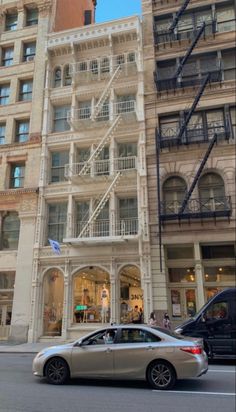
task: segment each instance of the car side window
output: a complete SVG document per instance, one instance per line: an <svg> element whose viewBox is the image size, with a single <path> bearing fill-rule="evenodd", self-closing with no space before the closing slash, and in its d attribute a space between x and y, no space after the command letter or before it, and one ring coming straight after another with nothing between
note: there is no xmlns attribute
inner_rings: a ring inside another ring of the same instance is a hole
<svg viewBox="0 0 236 412"><path fill-rule="evenodd" d="M117 331L116 329L106 329L108 330L99 331L101 332L95 334L91 336L83 342L83 345L96 345L113 344L115 340Z"/></svg>
<svg viewBox="0 0 236 412"><path fill-rule="evenodd" d="M156 342L160 341L160 338L151 333L141 329L131 329L125 328L121 330L121 334L120 336L119 343L139 343L152 342Z"/></svg>
<svg viewBox="0 0 236 412"><path fill-rule="evenodd" d="M228 317L228 302L224 301L220 302L218 302L211 305L207 310L205 314L205 319L208 320L212 320L227 319Z"/></svg>

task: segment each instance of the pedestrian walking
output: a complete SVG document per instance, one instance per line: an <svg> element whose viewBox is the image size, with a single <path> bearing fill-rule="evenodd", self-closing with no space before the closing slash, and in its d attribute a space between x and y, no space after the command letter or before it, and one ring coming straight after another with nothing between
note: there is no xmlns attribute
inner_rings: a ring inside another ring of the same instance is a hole
<svg viewBox="0 0 236 412"><path fill-rule="evenodd" d="M165 313L164 315L163 322L163 326L165 329L169 329L170 331L171 327L171 324L170 319L168 313Z"/></svg>

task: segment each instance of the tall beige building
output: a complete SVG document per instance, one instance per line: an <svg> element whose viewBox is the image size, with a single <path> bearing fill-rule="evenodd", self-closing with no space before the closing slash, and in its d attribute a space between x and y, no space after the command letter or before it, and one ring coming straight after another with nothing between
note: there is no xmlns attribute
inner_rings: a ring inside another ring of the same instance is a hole
<svg viewBox="0 0 236 412"><path fill-rule="evenodd" d="M13 340L26 341L28 336L31 309L32 267L39 180L39 176L41 156L41 139L43 112L46 58L45 50L47 35L50 31L56 31L62 28L61 13L61 0L17 0L0 0L0 7L0 340L9 338ZM94 21L94 13L95 1L82 1L77 14L73 12L78 4L77 0L70 0L71 6L63 20L63 27L69 28L73 25L79 26L89 24Z"/></svg>
<svg viewBox="0 0 236 412"><path fill-rule="evenodd" d="M235 254L235 189L234 185L235 171L235 65L234 51L235 41L235 9L232 1L189 1L143 0L144 87L145 93L145 112L147 135L147 156L150 230L151 234L151 263L153 294L153 307L161 317L167 309L174 325L195 314L208 298L223 288L235 286L234 258Z"/></svg>

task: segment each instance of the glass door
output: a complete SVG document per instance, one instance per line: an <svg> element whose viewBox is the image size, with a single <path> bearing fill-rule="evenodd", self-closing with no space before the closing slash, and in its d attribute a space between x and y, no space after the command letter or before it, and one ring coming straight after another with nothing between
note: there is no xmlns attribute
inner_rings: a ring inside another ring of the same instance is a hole
<svg viewBox="0 0 236 412"><path fill-rule="evenodd" d="M9 309L7 305L0 305L0 340L7 340L9 333L11 318L11 312L7 309Z"/></svg>
<svg viewBox="0 0 236 412"><path fill-rule="evenodd" d="M196 312L196 292L195 288L171 288L170 293L170 313L169 313L173 320L180 321L194 316Z"/></svg>

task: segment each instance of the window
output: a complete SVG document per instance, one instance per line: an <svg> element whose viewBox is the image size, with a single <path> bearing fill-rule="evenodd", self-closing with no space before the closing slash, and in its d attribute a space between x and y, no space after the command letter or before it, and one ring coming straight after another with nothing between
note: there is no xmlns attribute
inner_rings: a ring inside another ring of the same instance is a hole
<svg viewBox="0 0 236 412"><path fill-rule="evenodd" d="M92 11L90 10L85 10L84 15L84 25L88 25L92 23Z"/></svg>
<svg viewBox="0 0 236 412"><path fill-rule="evenodd" d="M219 245L205 245L201 246L201 251L203 260L204 259L216 259L235 258L235 248L233 244L229 245L226 245L223 244Z"/></svg>
<svg viewBox="0 0 236 412"><path fill-rule="evenodd" d="M137 156L137 144L135 143L120 143L122 144L118 144L118 157L124 157Z"/></svg>
<svg viewBox="0 0 236 412"><path fill-rule="evenodd" d="M98 61L96 60L92 60L90 63L90 69L92 73L92 74L96 74L97 76L98 72Z"/></svg>
<svg viewBox="0 0 236 412"><path fill-rule="evenodd" d="M64 105L66 106L60 106L54 107L54 118L53 131L56 132L62 132L70 130L70 127L68 122L67 121L67 115L70 110L70 106L68 105Z"/></svg>
<svg viewBox="0 0 236 412"><path fill-rule="evenodd" d="M56 68L54 72L53 87L56 88L61 86L61 68L59 67L57 68Z"/></svg>
<svg viewBox="0 0 236 412"><path fill-rule="evenodd" d="M27 61L33 61L35 57L36 47L36 42L29 42L24 44L23 61L29 62Z"/></svg>
<svg viewBox="0 0 236 412"><path fill-rule="evenodd" d="M136 98L135 95L124 95L122 96L118 96L117 101L117 112L118 114L122 113L133 112L135 109Z"/></svg>
<svg viewBox="0 0 236 412"><path fill-rule="evenodd" d="M20 101L31 101L32 99L32 93L33 81L31 80L22 80L24 81L20 81L20 85L19 98Z"/></svg>
<svg viewBox="0 0 236 412"><path fill-rule="evenodd" d="M2 66L6 66L4 67L11 66L13 63L13 56L14 48L12 47L7 47L2 49Z"/></svg>
<svg viewBox="0 0 236 412"><path fill-rule="evenodd" d="M79 108L78 115L79 119L83 120L84 119L89 119L91 115L91 101L86 101L82 102L79 102Z"/></svg>
<svg viewBox="0 0 236 412"><path fill-rule="evenodd" d="M6 127L6 123L0 123L0 145L5 143L5 137Z"/></svg>
<svg viewBox="0 0 236 412"><path fill-rule="evenodd" d="M176 176L168 178L164 183L163 186L163 196L165 213L178 213L180 207L184 198L187 188L185 181L181 178L177 176Z"/></svg>
<svg viewBox="0 0 236 412"><path fill-rule="evenodd" d="M28 141L29 137L29 120L20 120L16 122L16 129L15 142L21 143L24 142Z"/></svg>
<svg viewBox="0 0 236 412"><path fill-rule="evenodd" d="M119 216L120 234L122 235L126 234L127 235L134 235L138 233L138 211L137 198L128 198L126 199L119 199Z"/></svg>
<svg viewBox="0 0 236 412"><path fill-rule="evenodd" d="M160 129L161 133L161 137L166 140L170 139L177 138L179 130L179 126L180 120L178 113L177 115L163 117L159 119Z"/></svg>
<svg viewBox="0 0 236 412"><path fill-rule="evenodd" d="M206 310L205 317L206 320L217 320L224 319L228 318L228 302L224 301L220 302L218 302L213 304Z"/></svg>
<svg viewBox="0 0 236 412"><path fill-rule="evenodd" d="M12 12L14 13L7 13L6 15L5 26L5 30L8 31L13 31L17 29L17 21L18 17L17 12Z"/></svg>
<svg viewBox="0 0 236 412"><path fill-rule="evenodd" d="M222 178L218 175L215 173L207 173L200 178L198 187L199 189L199 195L201 199L204 203L206 208L208 207L212 210L216 209L218 210L224 207L224 202L222 203L224 199L225 195L225 191L224 182Z"/></svg>
<svg viewBox="0 0 236 412"><path fill-rule="evenodd" d="M9 249L14 250L18 248L18 244L20 228L20 220L17 213L15 212L8 212L6 216L3 218L2 227L2 235L1 248L4 249Z"/></svg>
<svg viewBox="0 0 236 412"><path fill-rule="evenodd" d="M121 330L121 334L120 336L119 343L137 343L158 342L162 340L157 336L151 333L141 329L128 329L125 328Z"/></svg>
<svg viewBox="0 0 236 412"><path fill-rule="evenodd" d="M10 178L10 188L19 188L23 187L24 183L25 165L22 163L18 163L20 164L13 164L11 165Z"/></svg>
<svg viewBox="0 0 236 412"><path fill-rule="evenodd" d="M217 26L218 32L223 32L235 30L235 11L234 6L233 4L229 5L230 4L224 5L220 5L216 4L216 8Z"/></svg>
<svg viewBox="0 0 236 412"><path fill-rule="evenodd" d="M101 59L100 66L101 73L109 73L110 69L110 62L108 58L106 57L105 57Z"/></svg>
<svg viewBox="0 0 236 412"><path fill-rule="evenodd" d="M232 49L228 49L230 50L223 50L222 53L222 57L224 72L224 80L234 80L235 78L235 69L236 65L235 58L235 51Z"/></svg>
<svg viewBox="0 0 236 412"><path fill-rule="evenodd" d="M59 241L57 242L62 242L66 232L67 212L67 203L58 203L56 204L49 204L48 207L48 238L52 239Z"/></svg>
<svg viewBox="0 0 236 412"><path fill-rule="evenodd" d="M5 85L0 85L0 105L5 105L9 104L10 87L10 85L8 84L3 84Z"/></svg>
<svg viewBox="0 0 236 412"><path fill-rule="evenodd" d="M65 180L65 165L69 163L69 153L70 152L67 151L63 152L53 152L51 155L51 182L53 183L63 181Z"/></svg>
<svg viewBox="0 0 236 412"><path fill-rule="evenodd" d="M70 86L72 82L72 79L70 71L70 66L68 65L67 64L64 68L64 72L63 85L66 86Z"/></svg>
<svg viewBox="0 0 236 412"><path fill-rule="evenodd" d="M231 137L236 138L236 109L235 107L231 107L230 110L230 115L232 127L233 136Z"/></svg>
<svg viewBox="0 0 236 412"><path fill-rule="evenodd" d="M184 282L183 283L195 282L195 272L193 267L189 267L191 268L169 268L168 270L169 278L169 282L174 283Z"/></svg>
<svg viewBox="0 0 236 412"><path fill-rule="evenodd" d="M85 202L77 202L76 207L77 228L77 237L83 229L89 219L89 212L90 206L89 202Z"/></svg>
<svg viewBox="0 0 236 412"><path fill-rule="evenodd" d="M193 259L194 257L194 253L193 248L192 246L184 247L186 246L176 247L168 246L166 247L167 259L173 260L178 259Z"/></svg>
<svg viewBox="0 0 236 412"><path fill-rule="evenodd" d="M30 26L38 24L38 9L36 8L27 8L26 11L26 26Z"/></svg>
<svg viewBox="0 0 236 412"><path fill-rule="evenodd" d="M230 282L230 286L235 284L235 267L233 266L223 266L219 265L217 266L205 266L204 269L204 279L205 283L212 282L217 282L217 285L222 284L222 285L226 284Z"/></svg>

